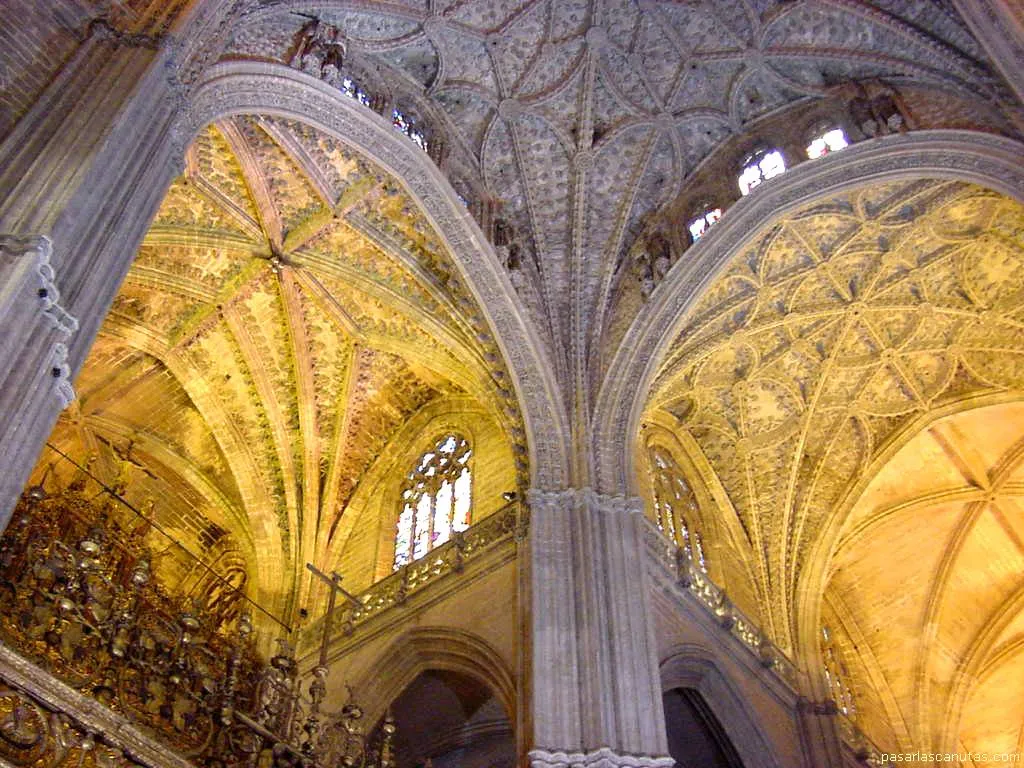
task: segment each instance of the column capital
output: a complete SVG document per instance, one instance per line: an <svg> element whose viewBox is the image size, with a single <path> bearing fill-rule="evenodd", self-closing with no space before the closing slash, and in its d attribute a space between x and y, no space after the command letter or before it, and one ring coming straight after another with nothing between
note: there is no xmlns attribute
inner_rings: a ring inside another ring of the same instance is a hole
<svg viewBox="0 0 1024 768"><path fill-rule="evenodd" d="M584 507L611 514L639 514L643 512L644 503L641 497L604 494L589 487L582 488L568 488L554 491L542 490L530 490L526 496L532 508L545 509L571 507Z"/></svg>
<svg viewBox="0 0 1024 768"><path fill-rule="evenodd" d="M531 768L670 768L675 765L674 759L667 756L620 754L607 747L602 747L596 750L588 752L571 752L536 749L529 751L529 756Z"/></svg>

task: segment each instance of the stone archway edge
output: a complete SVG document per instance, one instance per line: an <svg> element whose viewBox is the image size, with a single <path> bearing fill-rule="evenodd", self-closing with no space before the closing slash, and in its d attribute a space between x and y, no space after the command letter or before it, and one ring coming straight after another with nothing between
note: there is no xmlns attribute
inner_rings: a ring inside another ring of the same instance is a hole
<svg viewBox="0 0 1024 768"><path fill-rule="evenodd" d="M927 130L866 141L820 159L804 162L738 201L709 232L687 251L687 257L677 262L630 327L602 383L593 420L595 468L594 475L598 488L606 494L635 494L635 459L632 444L657 366L691 310L706 289L739 252L778 218L811 202L870 182L882 183L911 178L937 178L975 183L1024 201L1024 144L1007 138L964 130Z"/></svg>
<svg viewBox="0 0 1024 768"><path fill-rule="evenodd" d="M281 64L258 62L231 62L211 66L196 89L175 131L179 139L190 139L206 124L229 115L262 112L308 123L366 155L403 183L450 251L466 285L485 314L513 376L528 435L532 487L563 488L569 477L568 423L566 410L541 340L531 324L508 277L468 211L461 204L440 171L423 151L392 129L390 122L321 81Z"/></svg>

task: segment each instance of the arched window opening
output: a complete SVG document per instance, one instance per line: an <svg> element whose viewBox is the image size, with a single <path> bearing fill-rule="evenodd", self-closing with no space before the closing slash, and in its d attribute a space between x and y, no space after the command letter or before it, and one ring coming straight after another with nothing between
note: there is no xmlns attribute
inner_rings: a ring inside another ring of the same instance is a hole
<svg viewBox="0 0 1024 768"><path fill-rule="evenodd" d="M824 665L824 670L830 696L841 713L851 718L856 717L856 708L852 691L848 685L849 676L848 671L842 659L841 654L834 641L834 635L827 626L823 626L821 636L821 648Z"/></svg>
<svg viewBox="0 0 1024 768"><path fill-rule="evenodd" d="M847 147L849 143L848 139L843 129L837 127L823 132L811 141L806 150L809 159L816 159Z"/></svg>
<svg viewBox="0 0 1024 768"><path fill-rule="evenodd" d="M448 433L422 455L408 475L401 496L402 509L397 526L394 563L395 570L427 554L430 550L447 542L453 534L467 529L470 523L471 499L471 472L469 463L472 453L469 443L460 436Z"/></svg>
<svg viewBox="0 0 1024 768"><path fill-rule="evenodd" d="M707 573L707 564L701 534L693 527L697 518L698 508L696 497L671 455L663 448L653 447L650 451L650 463L655 517L659 530L687 553L693 563L703 572Z"/></svg>
<svg viewBox="0 0 1024 768"><path fill-rule="evenodd" d="M738 179L738 184L742 195L747 195L753 189L765 181L785 172L786 168L785 160L780 150L776 149L756 153L748 158Z"/></svg>
<svg viewBox="0 0 1024 768"><path fill-rule="evenodd" d="M722 217L722 212L721 208L709 209L689 222L688 227L692 241L695 242L713 226Z"/></svg>
<svg viewBox="0 0 1024 768"><path fill-rule="evenodd" d="M341 83L341 91L347 96L357 101L367 107L371 107L371 100L369 96L360 86L355 80L350 77L344 77Z"/></svg>
<svg viewBox="0 0 1024 768"><path fill-rule="evenodd" d="M393 108L392 121L394 127L408 137L424 151L428 150L427 141L422 131L416 128L414 121L397 108Z"/></svg>

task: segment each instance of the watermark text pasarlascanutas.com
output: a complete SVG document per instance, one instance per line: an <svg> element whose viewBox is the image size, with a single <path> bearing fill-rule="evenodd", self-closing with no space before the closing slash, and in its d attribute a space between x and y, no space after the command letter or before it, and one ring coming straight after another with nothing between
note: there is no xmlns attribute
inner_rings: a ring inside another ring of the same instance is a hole
<svg viewBox="0 0 1024 768"><path fill-rule="evenodd" d="M1017 765L1024 766L1024 758L1020 752L951 752L947 753L937 752L918 751L902 753L881 753L880 758L881 765L900 764L956 764L970 766L989 765Z"/></svg>

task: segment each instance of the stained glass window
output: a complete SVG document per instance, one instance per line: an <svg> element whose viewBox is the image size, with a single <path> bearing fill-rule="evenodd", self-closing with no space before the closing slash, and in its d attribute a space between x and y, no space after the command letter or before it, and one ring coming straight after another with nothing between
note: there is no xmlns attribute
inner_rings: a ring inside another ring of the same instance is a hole
<svg viewBox="0 0 1024 768"><path fill-rule="evenodd" d="M447 542L454 533L466 530L471 522L471 470L469 464L472 452L468 442L457 434L447 434L421 456L407 477L401 496L401 508L397 525L394 564L395 570L427 554L430 550Z"/></svg>
<svg viewBox="0 0 1024 768"><path fill-rule="evenodd" d="M706 211L689 222L688 228L693 242L696 242L714 224L721 218L722 212L721 208L714 208Z"/></svg>
<svg viewBox="0 0 1024 768"><path fill-rule="evenodd" d="M699 532L694 526L697 519L698 509L696 497L670 453L659 447L651 447L650 452L650 464L656 522L661 532L687 553L693 563L703 572L708 571L702 538Z"/></svg>
<svg viewBox="0 0 1024 768"><path fill-rule="evenodd" d="M423 133L417 129L412 119L407 116L396 108L393 111L392 120L394 127L408 137L422 149L427 152L427 142Z"/></svg>
<svg viewBox="0 0 1024 768"><path fill-rule="evenodd" d="M829 693L839 710L845 715L852 718L857 714L853 694L848 684L848 672L834 641L834 633L830 632L827 626L822 626L821 644L822 656L824 661L826 681L829 687Z"/></svg>
<svg viewBox="0 0 1024 768"><path fill-rule="evenodd" d="M811 141L806 150L809 159L816 159L830 153L847 147L849 142L844 131L840 127L825 131Z"/></svg>
<svg viewBox="0 0 1024 768"><path fill-rule="evenodd" d="M344 94L353 99L368 107L372 104L369 96L359 85L356 81L349 77L344 77L341 84L341 89Z"/></svg>
<svg viewBox="0 0 1024 768"><path fill-rule="evenodd" d="M739 187L742 195L747 195L753 189L765 181L781 174L786 171L786 164L781 151L776 149L757 153L751 156L747 161L738 179Z"/></svg>

